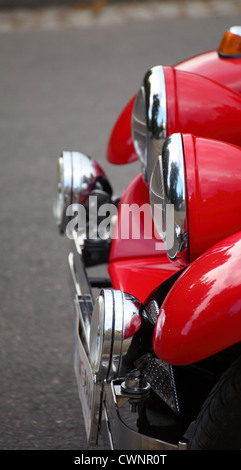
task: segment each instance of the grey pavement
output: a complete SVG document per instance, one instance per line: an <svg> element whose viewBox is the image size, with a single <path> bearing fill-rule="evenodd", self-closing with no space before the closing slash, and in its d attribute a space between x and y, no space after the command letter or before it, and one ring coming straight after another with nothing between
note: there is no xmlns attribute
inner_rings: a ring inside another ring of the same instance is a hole
<svg viewBox="0 0 241 470"><path fill-rule="evenodd" d="M138 163L117 168L106 162L105 155L108 138L114 122L122 108L137 90L147 69L159 63L171 65L190 56L218 46L224 32L230 25L240 23L240 14L230 7L230 12L200 16L196 15L164 17L114 23L70 27L59 23L47 29L34 27L21 29L17 23L0 34L0 154L1 168L0 201L1 226L0 315L0 450L71 450L87 449L82 417L72 363L72 331L74 318L68 281L67 256L70 241L59 236L52 217L52 200L57 158L62 150L79 150L95 157L107 172L117 193L121 193L139 169ZM100 442L100 449L107 444Z"/></svg>
<svg viewBox="0 0 241 470"><path fill-rule="evenodd" d="M95 2L90 2L84 5L68 5L60 4L52 5L47 8L38 7L30 9L20 8L0 9L0 33L36 31L48 31L68 29L76 29L94 27L104 27L109 25L118 26L139 21L144 23L155 20L166 21L173 19L194 19L215 18L233 15L241 16L241 0L230 0L227 2L224 0L156 0L137 2L107 2L99 0Z"/></svg>

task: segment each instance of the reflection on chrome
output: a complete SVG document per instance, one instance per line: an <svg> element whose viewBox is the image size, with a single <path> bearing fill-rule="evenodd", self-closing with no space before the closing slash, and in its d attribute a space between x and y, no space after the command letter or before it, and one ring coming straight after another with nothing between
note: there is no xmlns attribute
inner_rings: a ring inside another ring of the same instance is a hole
<svg viewBox="0 0 241 470"><path fill-rule="evenodd" d="M166 105L166 95L165 78L163 66L155 66L148 71L144 78L143 83L138 94L133 111L132 120L132 132L133 140L136 152L141 162L144 179L149 183L151 176L157 157L160 155L164 141L166 137L167 122Z"/></svg>
<svg viewBox="0 0 241 470"><path fill-rule="evenodd" d="M167 118L166 113L166 91L164 70L162 66L155 66L147 74L144 80L145 93L146 97L146 104L147 126L148 131L147 138L146 167L146 177L148 182L150 182L151 175L158 156L160 155L164 141L166 137Z"/></svg>
<svg viewBox="0 0 241 470"><path fill-rule="evenodd" d="M64 151L58 159L57 172L57 178L55 190L55 195L53 207L54 216L57 224L62 234L66 228L67 224L70 219L66 213L67 207L75 205L84 204L92 190L95 189L106 191L108 194L112 194L112 190L102 169L97 162L90 157L82 153L78 152Z"/></svg>
<svg viewBox="0 0 241 470"><path fill-rule="evenodd" d="M109 380L120 375L123 369L126 355L132 341L132 334L127 334L130 329L130 323L133 322L133 317L137 316L137 320L141 323L141 320L139 316L141 308L141 303L132 296L121 291L109 289L103 289L100 293L95 303L91 321L90 332L90 342L89 347L91 364L97 381Z"/></svg>
<svg viewBox="0 0 241 470"><path fill-rule="evenodd" d="M160 231L160 223L164 228L166 225L166 209L168 205L173 205L174 213L174 237L172 247L169 246L167 241L167 251L169 258L175 260L181 252L187 249L187 225L186 202L185 177L184 158L181 134L174 134L167 138L163 146L162 154L157 161L152 175L150 187L150 200L153 211L154 222L158 231ZM156 204L161 204L163 208L161 222L157 216L158 212L153 210ZM168 230L166 234L168 237Z"/></svg>

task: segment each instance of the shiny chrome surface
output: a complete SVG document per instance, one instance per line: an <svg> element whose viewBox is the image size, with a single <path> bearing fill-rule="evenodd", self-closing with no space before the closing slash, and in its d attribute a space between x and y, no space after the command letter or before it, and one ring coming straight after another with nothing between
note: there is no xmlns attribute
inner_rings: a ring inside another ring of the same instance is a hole
<svg viewBox="0 0 241 470"><path fill-rule="evenodd" d="M54 216L56 223L59 227L60 231L63 231L67 223L66 214L66 209L71 203L71 198L72 176L72 167L71 156L69 152L63 152L59 158L57 164L57 178L55 191L56 191L54 200L53 209Z"/></svg>
<svg viewBox="0 0 241 470"><path fill-rule="evenodd" d="M175 260L181 252L187 249L187 219L186 200L185 177L184 158L181 134L174 134L166 139L163 147L162 154L158 159L155 166L151 180L150 187L150 201L152 209L154 222L159 234L164 238L164 230L165 232L165 240L167 247L167 252L170 259ZM173 207L173 233L171 233L171 226L167 224L167 206Z"/></svg>
<svg viewBox="0 0 241 470"><path fill-rule="evenodd" d="M110 380L118 375L121 371L122 363L128 350L133 337L125 338L125 329L130 323L132 317L139 314L140 303L131 296L120 291L109 289L103 289L100 293L95 302L90 329L90 358L93 369L96 375L97 381Z"/></svg>
<svg viewBox="0 0 241 470"><path fill-rule="evenodd" d="M163 144L167 134L167 123L166 100L166 93L165 78L163 66L158 66L151 68L145 77L144 82L146 101L147 131L148 129L147 138L146 165L146 178L149 183L155 163L162 150Z"/></svg>
<svg viewBox="0 0 241 470"><path fill-rule="evenodd" d="M165 78L163 66L155 66L149 70L144 78L142 86L137 96L136 102L133 110L132 123L132 130L133 140L136 152L141 162L144 179L149 183L154 166L157 158L161 152L163 144L167 134L167 122L166 99L166 93Z"/></svg>
<svg viewBox="0 0 241 470"><path fill-rule="evenodd" d="M99 430L99 426L101 410L101 402L103 385L96 382L90 366L89 360L83 340L80 337L78 333L81 327L79 323L79 317L77 312L76 319L75 334L74 339L75 343L74 354L74 368L76 379L78 386L79 396L82 407L82 411L86 432L87 442L91 444L97 444Z"/></svg>
<svg viewBox="0 0 241 470"><path fill-rule="evenodd" d="M144 79L144 84L146 100L147 128L155 140L155 144L159 151L162 147L159 143L166 135L166 123L167 119L166 112L166 97L165 78L163 66L155 66L147 73Z"/></svg>
<svg viewBox="0 0 241 470"><path fill-rule="evenodd" d="M74 247L74 251L69 253L68 257L68 261L71 277L73 289L74 304L80 327L81 335L81 340L83 341L87 356L89 357L90 353L89 345L91 320L93 309L94 300L90 284L87 275L83 259L82 253L82 249L83 245L81 237L78 237L74 231L73 233Z"/></svg>
<svg viewBox="0 0 241 470"><path fill-rule="evenodd" d="M124 413L122 417L121 410L122 406L127 403L129 411L128 397L122 392L120 387L117 382L112 381L111 384L105 387L105 394L104 411L110 438L111 436L111 446L113 449L140 450L187 450L187 446L186 442L179 441L176 445L171 443L154 438L139 433L134 424L137 418L136 414L133 413L129 418L133 417L133 426L129 419L125 424Z"/></svg>
<svg viewBox="0 0 241 470"><path fill-rule="evenodd" d="M90 362L98 381L102 381L108 377L110 365L113 336L113 319L112 296L111 291L107 290L106 292L104 289L95 302L91 323L90 334Z"/></svg>
<svg viewBox="0 0 241 470"><path fill-rule="evenodd" d="M87 275L82 254L82 249L84 245L84 240L77 233L73 232L74 245L75 251L69 253L68 261L74 290L74 302L79 321L81 337L85 345L86 352L90 361L93 372L96 376L96 381L102 381L116 377L121 370L122 363L127 353L133 336L126 334L132 319L134 315L139 315L141 304L136 298L121 291L110 289L102 289L99 294L95 302Z"/></svg>
<svg viewBox="0 0 241 470"><path fill-rule="evenodd" d="M68 259L71 276L75 311L74 346L74 368L82 410L86 432L87 442L91 444L96 444L98 436L101 405L102 385L97 383L90 364L89 353L89 339L91 318L93 309L93 297L86 271L82 255L83 243L81 237L77 237L77 233L74 233L73 251L69 253Z"/></svg>
<svg viewBox="0 0 241 470"><path fill-rule="evenodd" d="M82 204L85 202L94 186L98 183L98 179L103 177L104 173L95 160L91 159L91 157L79 152L74 152L64 151L58 159L57 170L57 175L56 190L53 207L54 216L57 224L61 232L63 232L67 225L69 218L66 214L66 211L69 206L73 204Z"/></svg>

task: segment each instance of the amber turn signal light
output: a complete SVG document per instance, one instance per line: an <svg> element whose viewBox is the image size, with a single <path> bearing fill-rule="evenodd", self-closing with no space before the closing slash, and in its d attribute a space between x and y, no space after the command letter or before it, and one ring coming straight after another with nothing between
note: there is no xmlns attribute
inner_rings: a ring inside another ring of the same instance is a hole
<svg viewBox="0 0 241 470"><path fill-rule="evenodd" d="M223 37L218 50L219 54L224 57L241 57L241 26L233 26L227 31L226 32Z"/></svg>

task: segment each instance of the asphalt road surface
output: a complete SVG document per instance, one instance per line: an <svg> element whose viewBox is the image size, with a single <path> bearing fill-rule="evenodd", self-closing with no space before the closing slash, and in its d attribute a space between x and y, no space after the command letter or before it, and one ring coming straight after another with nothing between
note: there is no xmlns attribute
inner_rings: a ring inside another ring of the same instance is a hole
<svg viewBox="0 0 241 470"><path fill-rule="evenodd" d="M241 18L230 7L230 13L207 16L198 15L161 17L135 20L83 26L73 28L63 27L29 30L8 29L0 35L0 158L1 162L0 207L1 220L0 311L0 450L71 450L88 449L73 368L72 351L73 312L68 280L67 255L70 241L59 236L52 217L52 201L57 158L62 150L79 150L95 157L107 172L116 192L120 194L139 168L138 164L117 168L104 161L107 141L113 124L122 108L137 90L148 67L158 64L171 65L187 57L218 46L224 32L230 25L240 23ZM106 447L107 443L101 443L100 448Z"/></svg>

